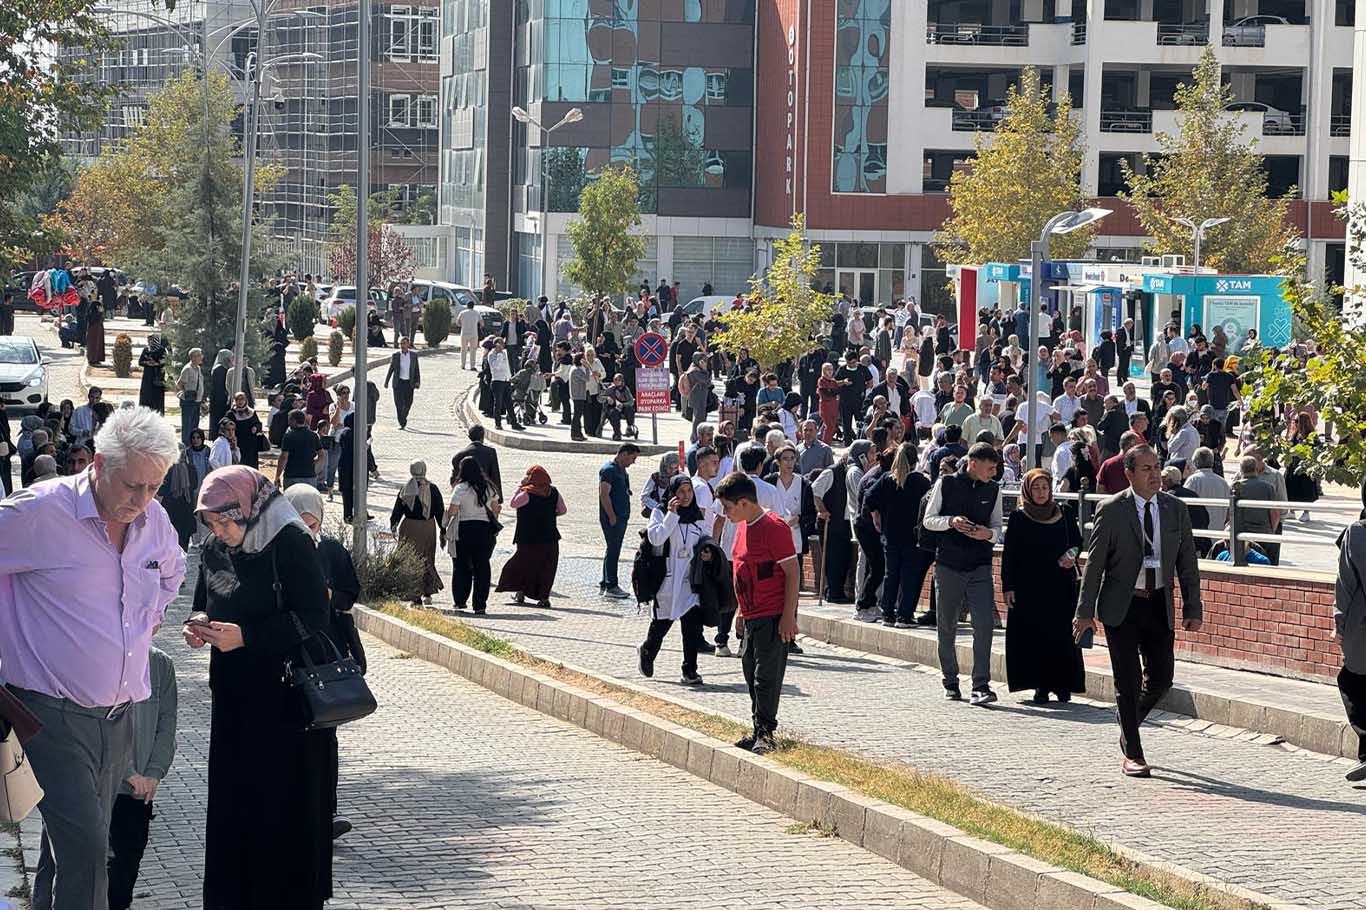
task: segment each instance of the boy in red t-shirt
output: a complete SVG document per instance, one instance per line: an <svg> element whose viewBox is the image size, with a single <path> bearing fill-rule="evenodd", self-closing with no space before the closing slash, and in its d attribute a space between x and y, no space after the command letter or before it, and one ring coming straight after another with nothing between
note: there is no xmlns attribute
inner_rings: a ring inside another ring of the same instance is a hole
<svg viewBox="0 0 1366 910"><path fill-rule="evenodd" d="M787 644L795 639L798 630L796 617L800 574L790 526L759 506L754 481L742 473L731 473L720 483L715 492L729 520L737 525L733 553L734 582L737 601L736 632L741 638L742 665L752 705L753 733L735 744L761 755L776 749L773 736L788 653Z"/></svg>

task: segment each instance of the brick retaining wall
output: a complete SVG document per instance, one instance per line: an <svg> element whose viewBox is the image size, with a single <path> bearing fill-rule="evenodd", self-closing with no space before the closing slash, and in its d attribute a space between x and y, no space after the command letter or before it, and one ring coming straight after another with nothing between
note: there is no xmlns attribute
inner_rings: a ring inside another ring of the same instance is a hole
<svg viewBox="0 0 1366 910"><path fill-rule="evenodd" d="M1341 665L1341 654L1333 639L1334 577L1321 573L1247 567L1241 568L1201 561L1204 626L1198 633L1179 632L1175 651L1179 657L1196 662L1323 682L1335 680ZM818 552L805 559L803 589L814 597L814 568ZM997 582L996 607L1004 619L1007 610ZM920 609L928 609L929 584L922 593ZM999 553L994 570L999 580Z"/></svg>

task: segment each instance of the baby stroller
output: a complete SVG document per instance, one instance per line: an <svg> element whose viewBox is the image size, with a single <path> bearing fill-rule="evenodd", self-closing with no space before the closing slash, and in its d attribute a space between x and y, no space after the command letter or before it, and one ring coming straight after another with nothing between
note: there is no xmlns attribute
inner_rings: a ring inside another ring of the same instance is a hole
<svg viewBox="0 0 1366 910"><path fill-rule="evenodd" d="M515 411L520 414L524 427L547 423L548 417L540 408L541 393L545 390L545 377L536 368L534 363L528 363L513 377L511 395Z"/></svg>

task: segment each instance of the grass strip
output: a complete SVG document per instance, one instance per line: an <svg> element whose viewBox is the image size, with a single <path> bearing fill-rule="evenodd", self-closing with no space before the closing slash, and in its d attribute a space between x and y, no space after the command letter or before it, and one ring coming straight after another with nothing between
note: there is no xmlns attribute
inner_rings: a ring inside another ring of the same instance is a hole
<svg viewBox="0 0 1366 910"><path fill-rule="evenodd" d="M767 756L793 769L956 827L964 832L1007 847L1044 862L1088 876L1178 910L1265 910L1265 905L1243 899L1127 858L1100 840L1067 827L989 801L956 781L897 763L876 762L847 750L814 744L794 737L779 737L779 750ZM684 708L664 699L646 695L525 652L509 642L441 614L390 602L378 607L378 611L448 639L671 722L729 743L749 731L747 727L722 716Z"/></svg>

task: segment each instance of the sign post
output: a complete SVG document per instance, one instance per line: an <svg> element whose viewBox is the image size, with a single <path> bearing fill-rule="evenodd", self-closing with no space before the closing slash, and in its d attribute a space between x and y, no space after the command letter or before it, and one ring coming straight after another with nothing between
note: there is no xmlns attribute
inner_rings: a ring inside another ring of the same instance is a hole
<svg viewBox="0 0 1366 910"><path fill-rule="evenodd" d="M633 351L640 366L636 371L636 401L638 414L650 413L652 428L652 443L658 445L657 413L668 413L671 405L670 396L670 374L666 365L668 349L667 339L659 333L647 332L636 339Z"/></svg>

